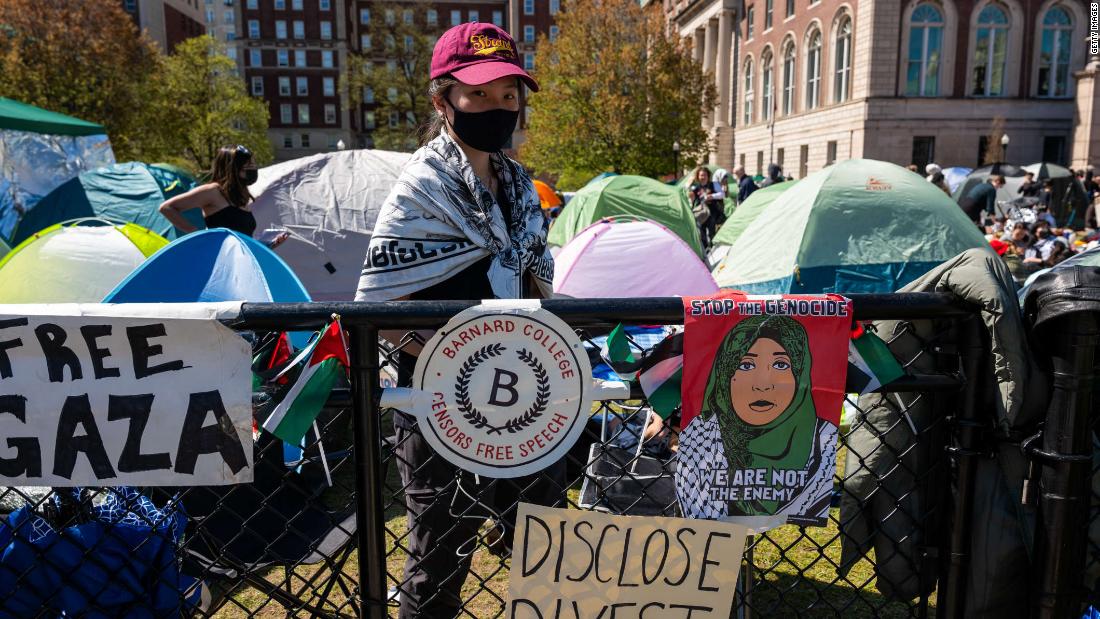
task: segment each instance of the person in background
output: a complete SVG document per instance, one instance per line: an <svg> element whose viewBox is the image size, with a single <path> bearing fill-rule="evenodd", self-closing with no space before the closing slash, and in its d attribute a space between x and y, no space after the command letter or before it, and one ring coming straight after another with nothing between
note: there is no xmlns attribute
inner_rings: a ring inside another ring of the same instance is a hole
<svg viewBox="0 0 1100 619"><path fill-rule="evenodd" d="M537 93L539 84L523 69L513 37L495 25L475 22L456 25L440 36L432 54L427 95L434 111L421 133L421 147L410 158L380 210L360 278L355 301L525 299L552 296L553 259L546 244L548 223L527 170L503 153L519 118L522 86ZM552 506L565 499L565 466L562 460L536 474L506 480L478 477L456 468L433 451L412 415L394 411L394 458L404 492L409 536L401 540L408 554L400 590L399 618L450 618L463 612L462 588L470 569L473 551L480 542L501 555L510 552L519 501ZM426 333L384 332L383 336L400 346L397 365L399 386L409 387ZM410 257L396 269L390 258L396 254ZM488 518L494 525L484 537L479 531Z"/></svg>
<svg viewBox="0 0 1100 619"><path fill-rule="evenodd" d="M938 164L930 163L925 166L926 180L931 182L934 175L938 173L942 172L942 168Z"/></svg>
<svg viewBox="0 0 1100 619"><path fill-rule="evenodd" d="M718 226L725 221L724 208L724 199L725 195L720 184L712 180L709 170L704 166L698 166L693 175L694 181L688 190L691 205L700 229L700 239L704 248L708 248Z"/></svg>
<svg viewBox="0 0 1100 619"><path fill-rule="evenodd" d="M1025 172L1025 179L1018 188L1017 193L1026 198L1033 198L1038 197L1040 192L1042 189L1042 185L1035 181L1033 172Z"/></svg>
<svg viewBox="0 0 1100 619"><path fill-rule="evenodd" d="M1097 183L1093 168L1089 166L1084 174L1083 185L1087 195L1088 200L1091 202L1100 194L1100 184Z"/></svg>
<svg viewBox="0 0 1100 619"><path fill-rule="evenodd" d="M737 180L738 186L737 200L738 204L743 203L758 188L751 177L747 175L743 166L739 165L734 168L733 174Z"/></svg>
<svg viewBox="0 0 1100 619"><path fill-rule="evenodd" d="M919 167L915 164L910 164L905 168L909 171L919 175L920 174L919 169Z"/></svg>
<svg viewBox="0 0 1100 619"><path fill-rule="evenodd" d="M1005 178L1000 175L989 176L986 181L975 185L959 204L970 219L976 223L981 222L981 212L994 214L996 207L997 190L1004 186Z"/></svg>
<svg viewBox="0 0 1100 619"><path fill-rule="evenodd" d="M730 175L728 171L722 168L715 170L714 179L720 186L724 195L722 213L722 224L728 215L732 213L735 206L734 196L730 193L729 184Z"/></svg>
<svg viewBox="0 0 1100 619"><path fill-rule="evenodd" d="M258 180L258 170L250 150L242 145L221 147L215 157L210 182L198 186L183 194L173 197L160 205L159 211L172 225L185 234L198 231L181 213L198 208L202 210L203 219L207 228L226 228L250 237L254 234L257 223L249 207L253 199L248 187ZM284 242L290 233L284 232L268 244L273 248Z"/></svg>
<svg viewBox="0 0 1100 619"><path fill-rule="evenodd" d="M1040 201L1040 205L1046 210L1050 209L1053 203L1054 189L1053 180L1048 179L1043 182L1041 192L1037 195Z"/></svg>
<svg viewBox="0 0 1100 619"><path fill-rule="evenodd" d="M936 171L928 178L929 182L941 190L949 197L951 196L951 192L945 180L944 174L940 171Z"/></svg>
<svg viewBox="0 0 1100 619"><path fill-rule="evenodd" d="M760 189L778 183L783 182L782 168L778 164L772 163L768 167L768 176L760 183Z"/></svg>
<svg viewBox="0 0 1100 619"><path fill-rule="evenodd" d="M1100 222L1098 222L1097 213L1097 202L1100 201L1100 193L1098 196L1091 201L1085 212L1085 229L1094 231L1100 229Z"/></svg>

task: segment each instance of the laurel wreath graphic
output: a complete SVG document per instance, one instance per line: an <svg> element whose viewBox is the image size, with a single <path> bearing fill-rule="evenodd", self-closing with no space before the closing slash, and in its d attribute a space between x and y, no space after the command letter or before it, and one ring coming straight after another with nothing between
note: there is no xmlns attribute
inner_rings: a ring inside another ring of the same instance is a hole
<svg viewBox="0 0 1100 619"><path fill-rule="evenodd" d="M509 419L501 426L494 426L472 403L469 390L469 383L476 368L489 359L501 356L506 348L498 343L484 346L473 353L463 364L456 379L455 388L455 396L458 409L464 419L470 423L474 429L488 428L490 434L499 434L505 431L514 434L532 425L545 413L550 394L550 383L548 373L535 356L525 349L519 349L516 354L520 361L532 369L536 379L536 396L534 402L519 416Z"/></svg>

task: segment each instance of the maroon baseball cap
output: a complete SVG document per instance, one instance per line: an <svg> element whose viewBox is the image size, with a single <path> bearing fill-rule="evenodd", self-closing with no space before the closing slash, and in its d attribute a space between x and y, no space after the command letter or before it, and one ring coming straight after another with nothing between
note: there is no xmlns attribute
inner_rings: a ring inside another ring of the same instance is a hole
<svg viewBox="0 0 1100 619"><path fill-rule="evenodd" d="M532 91L538 91L538 84L521 66L516 44L511 36L501 28L489 23L471 22L457 25L446 31L438 40L433 51L430 78L437 79L448 74L463 83L471 85L481 85L503 77L514 76L523 80Z"/></svg>

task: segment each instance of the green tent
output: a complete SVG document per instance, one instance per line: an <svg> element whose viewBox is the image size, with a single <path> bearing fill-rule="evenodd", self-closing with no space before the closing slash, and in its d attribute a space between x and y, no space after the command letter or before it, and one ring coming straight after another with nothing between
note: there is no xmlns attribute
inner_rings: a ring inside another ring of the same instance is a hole
<svg viewBox="0 0 1100 619"><path fill-rule="evenodd" d="M6 98L0 97L0 129L12 130L45 134L71 136L82 136L107 134L105 128L98 124L71 117Z"/></svg>
<svg viewBox="0 0 1100 619"><path fill-rule="evenodd" d="M751 223L783 192L795 185L799 181L787 181L756 190L744 202L740 204L719 230L712 241L712 246L731 246Z"/></svg>
<svg viewBox="0 0 1100 619"><path fill-rule="evenodd" d="M620 175L605 178L587 185L578 191L563 209L550 230L548 241L550 245L563 246L586 227L604 218L619 216L630 216L653 221L664 226L679 236L702 257L699 232L684 191L677 187L668 185L647 177L628 175Z"/></svg>
<svg viewBox="0 0 1100 619"><path fill-rule="evenodd" d="M53 224L76 219L96 217L111 221L135 223L170 240L181 235L159 212L158 207L167 199L188 191L195 186L195 181L164 168L139 162L130 162L108 166L85 172L61 185L44 197L23 216L12 236L12 245L17 244ZM205 227L200 209L193 209L183 213L190 223L200 229Z"/></svg>
<svg viewBox="0 0 1100 619"><path fill-rule="evenodd" d="M806 177L776 197L738 236L713 272L718 285L757 294L808 293L893 292L966 249L981 248L991 251L982 234L951 199L922 177L896 165L882 161L853 159L833 165Z"/></svg>

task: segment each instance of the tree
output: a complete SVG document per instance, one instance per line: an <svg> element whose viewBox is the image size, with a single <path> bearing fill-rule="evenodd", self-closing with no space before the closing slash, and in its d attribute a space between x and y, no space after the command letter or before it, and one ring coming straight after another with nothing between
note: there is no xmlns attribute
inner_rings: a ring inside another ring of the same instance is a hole
<svg viewBox="0 0 1100 619"><path fill-rule="evenodd" d="M136 27L119 2L111 0L1 0L0 5L0 95L104 125L108 132L116 156L121 160L140 158L143 153L143 145L156 123L145 113L151 82L158 77L161 57L154 43L139 34Z"/></svg>
<svg viewBox="0 0 1100 619"><path fill-rule="evenodd" d="M703 71L701 64L692 59L689 43L668 32L660 13L646 10L635 0L571 0L557 18L561 33L555 42L540 36L535 66L541 91L530 96L527 140L520 149L523 161L539 172L559 176L559 187L562 179L583 179L603 171L655 176L669 173L674 168L673 142L681 143L681 163L689 168L709 150L709 136L702 126L704 115L714 108L717 96L713 76Z"/></svg>
<svg viewBox="0 0 1100 619"><path fill-rule="evenodd" d="M987 137L986 148L982 155L982 165L991 165L996 163L1005 161L1003 144L1001 142L1002 138L1005 133L1005 120L1002 116L997 116L992 119L990 128L990 132Z"/></svg>
<svg viewBox="0 0 1100 619"><path fill-rule="evenodd" d="M242 144L247 146L261 165L272 160L273 152L267 133L269 114L266 102L248 95L244 82L236 73L236 63L225 55L224 45L211 36L200 36L188 40L177 46L173 55L165 59L163 69L158 81L155 109L161 128L152 140L152 147L166 159L182 159L185 165L197 171L209 171L219 148L226 145Z"/></svg>
<svg viewBox="0 0 1100 619"><path fill-rule="evenodd" d="M350 99L356 109L363 103L371 103L368 97L373 97L376 125L371 134L375 148L410 151L416 148L415 129L428 121L434 111L427 93L432 53L441 30L437 24L429 24L424 4L386 4L375 6L368 30L372 47L350 57L348 80Z"/></svg>

